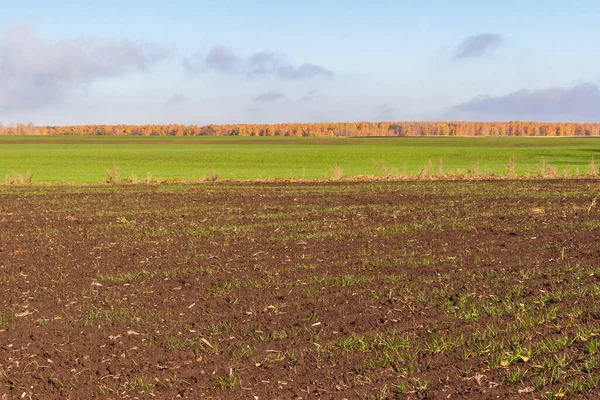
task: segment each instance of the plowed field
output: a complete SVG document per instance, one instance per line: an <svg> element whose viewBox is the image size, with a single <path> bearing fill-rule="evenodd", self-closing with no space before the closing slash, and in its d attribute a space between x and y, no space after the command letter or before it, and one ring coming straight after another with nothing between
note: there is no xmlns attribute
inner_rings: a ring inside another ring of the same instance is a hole
<svg viewBox="0 0 600 400"><path fill-rule="evenodd" d="M105 398L278 399L440 399L600 397L600 236L599 181L541 181L258 184L0 187L0 398L64 399Z"/></svg>

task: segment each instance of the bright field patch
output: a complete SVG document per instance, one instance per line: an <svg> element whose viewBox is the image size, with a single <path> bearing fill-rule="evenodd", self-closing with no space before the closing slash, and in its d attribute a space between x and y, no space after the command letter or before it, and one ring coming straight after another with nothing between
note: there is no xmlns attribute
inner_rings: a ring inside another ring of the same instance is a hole
<svg viewBox="0 0 600 400"><path fill-rule="evenodd" d="M433 171L439 171L441 158L444 172L473 171L478 168L481 173L489 172L499 174L506 173L510 158L514 155L516 163L516 174L539 174L542 158L561 174L566 170L570 173L585 172L593 155L600 160L600 139L596 138L291 138L161 137L1 137L0 142L0 175L30 171L34 174L34 182L100 182L106 179L105 169L118 165L122 178L130 178L132 173L144 180L149 171L156 180L197 180L214 171L223 179L256 179L279 178L314 179L329 175L336 166L341 167L344 176L377 175L392 171L417 175L430 160Z"/></svg>

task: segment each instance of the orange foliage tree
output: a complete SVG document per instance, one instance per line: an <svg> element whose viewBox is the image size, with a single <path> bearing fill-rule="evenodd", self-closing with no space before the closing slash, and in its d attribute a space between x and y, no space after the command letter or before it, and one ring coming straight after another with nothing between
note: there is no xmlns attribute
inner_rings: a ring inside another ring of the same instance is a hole
<svg viewBox="0 0 600 400"><path fill-rule="evenodd" d="M373 122L317 123L253 124L218 125L212 124L204 126L171 124L167 125L90 125L68 126L36 126L32 124L0 125L0 135L52 135L97 136L277 136L312 137L383 136L600 136L600 123L553 123L513 121L505 122L480 122L455 121L451 122Z"/></svg>

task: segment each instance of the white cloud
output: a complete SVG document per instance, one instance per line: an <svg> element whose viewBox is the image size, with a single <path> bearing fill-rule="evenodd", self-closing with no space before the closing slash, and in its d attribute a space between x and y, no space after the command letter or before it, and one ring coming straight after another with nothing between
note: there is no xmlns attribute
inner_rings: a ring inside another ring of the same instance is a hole
<svg viewBox="0 0 600 400"><path fill-rule="evenodd" d="M51 41L40 38L34 30L26 27L18 27L7 30L0 38L0 110L31 109L42 107L59 102L79 87L86 86L99 79L119 77L132 72L144 72L158 62L167 58L174 54L171 50L149 43L138 43L128 39L114 40L96 37L82 37L66 38L59 41Z"/></svg>

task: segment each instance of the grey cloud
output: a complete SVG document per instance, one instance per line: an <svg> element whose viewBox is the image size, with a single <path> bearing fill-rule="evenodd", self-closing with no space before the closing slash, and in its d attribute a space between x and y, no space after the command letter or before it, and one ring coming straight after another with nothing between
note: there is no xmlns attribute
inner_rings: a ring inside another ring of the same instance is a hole
<svg viewBox="0 0 600 400"><path fill-rule="evenodd" d="M285 55L269 51L264 51L256 52L244 57L239 55L236 51L231 48L223 46L218 46L210 49L205 56L202 52L198 52L191 56L183 60L184 69L189 73L194 74L198 74L208 70L213 70L221 73L225 73L243 75L249 78L265 76L275 76L283 79L296 80L319 78L331 79L335 76L333 72L321 66L310 63L305 63L300 65L296 65L289 60Z"/></svg>
<svg viewBox="0 0 600 400"><path fill-rule="evenodd" d="M311 91L305 95L299 98L298 101L303 102L308 102L316 100L322 97L317 91L313 90Z"/></svg>
<svg viewBox="0 0 600 400"><path fill-rule="evenodd" d="M221 47L213 47L209 52L206 57L206 67L213 68L218 70L227 71L231 71L237 66L240 61L238 57L233 50L227 47L219 46Z"/></svg>
<svg viewBox="0 0 600 400"><path fill-rule="evenodd" d="M559 87L537 90L530 90L524 89L501 96L492 96L486 95L477 97L467 102L453 107L451 111L462 113L481 119L487 119L491 118L504 120L515 119L523 119L539 121L600 121L600 88L594 83L584 83L568 88Z"/></svg>
<svg viewBox="0 0 600 400"><path fill-rule="evenodd" d="M396 117L396 110L388 105L389 104L381 104L381 105L377 107L375 114L376 118L376 120L383 121L394 121Z"/></svg>
<svg viewBox="0 0 600 400"><path fill-rule="evenodd" d="M200 50L189 57L183 58L182 63L184 71L190 75L195 75L205 71L206 69L206 57Z"/></svg>
<svg viewBox="0 0 600 400"><path fill-rule="evenodd" d="M165 103L165 105L169 106L173 106L185 102L185 97L180 94L176 93L168 99Z"/></svg>
<svg viewBox="0 0 600 400"><path fill-rule="evenodd" d="M299 80L311 78L320 77L328 79L333 79L334 73L320 66L313 64L303 64L298 67L295 67L291 65L285 65L280 67L277 71L277 75L283 78L295 80Z"/></svg>
<svg viewBox="0 0 600 400"><path fill-rule="evenodd" d="M504 40L502 35L489 33L481 33L479 34L470 36L460 43L455 50L454 58L460 60L468 58L472 58L481 57L495 48Z"/></svg>
<svg viewBox="0 0 600 400"><path fill-rule="evenodd" d="M265 92L260 94L254 98L255 101L262 102L271 102L286 99L286 97L284 93L276 91L268 91L270 92Z"/></svg>
<svg viewBox="0 0 600 400"><path fill-rule="evenodd" d="M286 63L286 60L284 56L268 51L263 51L254 53L248 57L245 63L247 65L241 65L241 72L251 76L272 75L279 69L281 65Z"/></svg>
<svg viewBox="0 0 600 400"><path fill-rule="evenodd" d="M17 109L33 109L49 105L62 100L77 88L84 87L99 79L119 77L131 72L144 72L158 62L171 56L174 52L149 43L137 43L128 39L112 40L95 37L80 37L65 39L56 42L48 41L39 37L33 29L20 27L10 29L0 36L0 109L8 110Z"/></svg>

